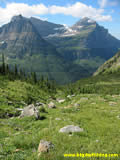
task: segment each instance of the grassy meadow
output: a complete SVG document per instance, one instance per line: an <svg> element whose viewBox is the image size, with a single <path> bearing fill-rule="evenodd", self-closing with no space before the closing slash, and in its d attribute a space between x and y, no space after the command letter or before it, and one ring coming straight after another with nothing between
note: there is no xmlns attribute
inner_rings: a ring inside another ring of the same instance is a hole
<svg viewBox="0 0 120 160"><path fill-rule="evenodd" d="M59 87L56 94L52 95L36 85L34 85L18 80L13 81L5 80L3 75L0 78L0 160L75 160L80 159L89 160L93 160L93 158L64 157L64 154L83 153L106 153L110 154L115 153L120 153L120 141L119 143L120 135L120 91L119 93L120 83L119 78L113 78L108 76L109 81L103 78L97 77L90 79L82 80L74 84L68 85L70 86ZM20 113L19 109L24 107L29 103L29 99L31 99L31 103L41 102L45 104L43 109L38 110L41 118L37 120L33 117L19 118ZM54 144L54 148L47 153L42 153L38 158L38 153L37 151L39 143L41 139L43 139L51 142ZM83 128L83 132L77 133L59 133L59 129L67 125L75 125ZM56 109L48 109L48 102L53 101L56 105ZM67 96L71 91L76 95L68 99ZM65 102L61 103L57 103L57 98L65 99ZM98 85L102 89L98 90L93 90L91 89ZM96 158L96 160L107 159L111 159L109 158ZM120 159L120 158L110 158L115 160ZM85 89L86 87L92 90L90 91ZM85 88L82 91L81 87ZM69 90L65 89L69 87Z"/></svg>

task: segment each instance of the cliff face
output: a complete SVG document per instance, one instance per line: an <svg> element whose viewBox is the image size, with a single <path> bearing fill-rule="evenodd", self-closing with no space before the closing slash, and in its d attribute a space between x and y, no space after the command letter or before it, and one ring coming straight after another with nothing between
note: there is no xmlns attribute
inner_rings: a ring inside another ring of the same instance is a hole
<svg viewBox="0 0 120 160"><path fill-rule="evenodd" d="M65 68L64 61L64 60L61 55L57 52L55 47L43 39L31 22L30 20L20 15L12 18L11 22L1 27L0 32L0 52L5 54L6 63L10 64L12 67L15 63L16 64L20 67L18 68L23 68L28 72L35 71L39 77L39 75L42 75L47 76L49 79L56 80L56 82L61 83L69 82L69 73L67 73Z"/></svg>

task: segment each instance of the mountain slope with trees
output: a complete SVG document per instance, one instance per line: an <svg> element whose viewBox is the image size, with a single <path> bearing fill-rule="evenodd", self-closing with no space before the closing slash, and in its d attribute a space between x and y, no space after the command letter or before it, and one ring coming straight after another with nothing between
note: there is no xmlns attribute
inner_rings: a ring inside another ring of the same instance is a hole
<svg viewBox="0 0 120 160"><path fill-rule="evenodd" d="M98 69L94 74L94 76L98 75L111 74L120 74L120 50L118 53L117 52L115 56L114 56L106 62L99 68Z"/></svg>
<svg viewBox="0 0 120 160"><path fill-rule="evenodd" d="M79 21L71 27L67 27L62 25L52 23L38 19L34 18L26 18L21 15L12 17L11 22L5 25L0 28L0 48L1 58L3 53L5 58L5 62L10 65L12 69L16 63L19 70L24 68L27 73L36 72L37 77L40 77L42 75L47 77L51 80L55 80L58 83L63 84L76 81L84 77L87 77L93 74L99 66L103 64L106 60L113 56L120 46L120 41L115 38L109 34L107 30L100 26L94 21L88 18L84 18Z"/></svg>
<svg viewBox="0 0 120 160"><path fill-rule="evenodd" d="M36 72L37 76L41 75L49 77L49 79L54 80L58 83L63 83L67 81L68 83L69 79L69 73L67 73L65 68L64 61L64 60L61 55L57 52L55 47L49 43L44 40L39 34L30 21L30 20L19 15L20 16L13 17L13 18L9 24L7 24L0 28L0 49L1 55L4 54L6 63L11 64L9 65L14 66L14 64L17 64L18 68L24 68L28 73L32 72Z"/></svg>

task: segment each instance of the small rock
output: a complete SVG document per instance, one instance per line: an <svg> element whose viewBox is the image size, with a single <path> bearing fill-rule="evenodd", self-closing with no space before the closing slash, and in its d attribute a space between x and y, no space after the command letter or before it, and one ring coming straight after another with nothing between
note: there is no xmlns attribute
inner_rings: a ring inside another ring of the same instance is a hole
<svg viewBox="0 0 120 160"><path fill-rule="evenodd" d="M72 98L72 96L70 95L68 95L67 98Z"/></svg>
<svg viewBox="0 0 120 160"><path fill-rule="evenodd" d="M39 155L43 152L47 152L52 148L55 146L50 142L43 140L41 140L39 144L38 150L39 154Z"/></svg>
<svg viewBox="0 0 120 160"><path fill-rule="evenodd" d="M72 94L74 95L70 95L73 97L75 97L75 94Z"/></svg>
<svg viewBox="0 0 120 160"><path fill-rule="evenodd" d="M120 119L120 115L118 115L117 118Z"/></svg>
<svg viewBox="0 0 120 160"><path fill-rule="evenodd" d="M90 103L93 105L97 104L93 102L94 103Z"/></svg>
<svg viewBox="0 0 120 160"><path fill-rule="evenodd" d="M20 116L21 117L28 117L33 116L38 119L39 117L39 113L35 106L32 104L24 108Z"/></svg>
<svg viewBox="0 0 120 160"><path fill-rule="evenodd" d="M45 103L38 102L37 101L36 106L43 106L44 104Z"/></svg>
<svg viewBox="0 0 120 160"><path fill-rule="evenodd" d="M115 102L109 102L109 105L112 106L117 105L117 103Z"/></svg>
<svg viewBox="0 0 120 160"><path fill-rule="evenodd" d="M65 102L65 99L57 99L57 102L61 103Z"/></svg>
<svg viewBox="0 0 120 160"><path fill-rule="evenodd" d="M87 97L83 97L79 100L83 101L87 101L89 99Z"/></svg>
<svg viewBox="0 0 120 160"><path fill-rule="evenodd" d="M60 118L56 118L55 120L62 120Z"/></svg>
<svg viewBox="0 0 120 160"><path fill-rule="evenodd" d="M59 132L66 133L80 132L83 132L83 128L81 128L77 126L71 125L67 125L69 126L66 126L60 129Z"/></svg>
<svg viewBox="0 0 120 160"><path fill-rule="evenodd" d="M79 103L75 103L74 105L75 107L79 107L81 105Z"/></svg>
<svg viewBox="0 0 120 160"><path fill-rule="evenodd" d="M20 150L21 149L16 149L15 152L19 152Z"/></svg>
<svg viewBox="0 0 120 160"><path fill-rule="evenodd" d="M51 101L48 105L48 108L56 108L56 105L52 102Z"/></svg>

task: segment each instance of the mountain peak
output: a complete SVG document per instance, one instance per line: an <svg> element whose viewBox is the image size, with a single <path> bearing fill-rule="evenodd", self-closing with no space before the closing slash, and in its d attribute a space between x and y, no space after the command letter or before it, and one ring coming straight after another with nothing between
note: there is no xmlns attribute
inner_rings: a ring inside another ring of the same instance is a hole
<svg viewBox="0 0 120 160"><path fill-rule="evenodd" d="M91 25L95 25L96 23L97 22L92 19L87 17L84 17L80 19L75 25L76 25L80 26L78 25L82 26Z"/></svg>
<svg viewBox="0 0 120 160"><path fill-rule="evenodd" d="M15 21L20 20L24 18L20 13L19 15L13 16L11 20L11 21Z"/></svg>
<svg viewBox="0 0 120 160"><path fill-rule="evenodd" d="M84 17L82 18L78 21L71 27L72 29L78 31L76 32L81 32L79 31L84 30L90 28L88 29L92 29L96 28L97 24L97 22L87 17Z"/></svg>
<svg viewBox="0 0 120 160"><path fill-rule="evenodd" d="M82 20L80 21L90 21L97 22L92 19L88 17L84 17L80 19Z"/></svg>

